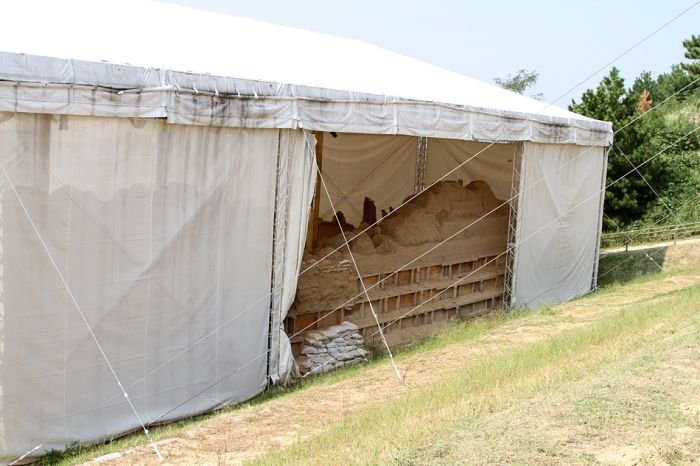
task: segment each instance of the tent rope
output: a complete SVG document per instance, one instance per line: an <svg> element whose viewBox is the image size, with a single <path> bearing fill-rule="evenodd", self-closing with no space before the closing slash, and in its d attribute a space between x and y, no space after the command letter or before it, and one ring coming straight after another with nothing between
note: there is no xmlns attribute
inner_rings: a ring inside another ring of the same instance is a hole
<svg viewBox="0 0 700 466"><path fill-rule="evenodd" d="M47 245L22 199L6 169L4 163L0 162L0 168L21 208L32 228L44 251L48 257L55 271L89 333L116 382L123 396L128 403L144 433L160 461L163 461L163 457L140 416L104 350L79 304Z"/></svg>
<svg viewBox="0 0 700 466"><path fill-rule="evenodd" d="M267 355L272 349L270 348L239 368L220 378L216 381L195 394L159 416L154 423L198 397L204 393L251 364L258 359ZM516 247L520 245L545 229L558 221L563 217L590 200L604 192L608 188L635 171L633 169L618 178L604 187L598 190L592 195L577 204L552 221L510 247ZM660 151L637 166L639 168L645 165L658 156L662 154L682 140L700 130L699 126L667 146ZM445 289L415 308L413 308L406 313L383 326L384 330L389 327L421 306L427 303L445 291ZM464 277L452 284L448 289L460 283L487 265L506 253L505 251ZM298 333L289 337L293 339ZM546 176L550 176L557 171L551 173ZM563 168L566 165L562 165L559 169ZM375 332L372 336L376 335L379 332Z"/></svg>
<svg viewBox="0 0 700 466"><path fill-rule="evenodd" d="M147 376L151 376L187 352L218 332L222 328L228 325L266 300L275 292L281 290L281 285L263 296L226 321L219 327L215 328L152 370ZM615 135L643 117L667 103L672 98L684 91L694 84L700 81L700 76L645 112L641 114L613 133ZM339 310L363 294L359 293L348 301L328 312L289 337L291 339L310 328L324 318ZM346 244L343 244L296 275L299 277L321 263L333 254L343 248ZM512 202L517 196L513 196L501 204L497 208L481 217L458 233L461 233L496 210ZM570 161L571 163L581 157L597 146L592 146ZM344 242L349 243L370 229L371 226ZM559 171L565 165L538 180L538 183L544 181L547 177ZM399 270L385 277L384 280L393 277ZM469 159L462 163L462 165L479 155L479 152ZM452 239L451 237L439 243L436 247ZM368 292L380 284L379 283L368 288ZM132 383L132 386L140 382L145 379L140 379ZM405 268L413 263L413 261L401 267ZM425 190L416 194L416 196L422 194ZM598 143L605 142L602 138ZM444 179L449 173L439 179ZM397 207L392 213L398 211ZM528 187L522 192L527 192Z"/></svg>
<svg viewBox="0 0 700 466"><path fill-rule="evenodd" d="M476 158L497 143L501 142L514 130L510 130L506 134L490 143L485 147L466 159L455 167L444 174L422 190L410 196L395 208L392 212L388 212L387 215L379 219L348 240L350 242L370 230L405 206L440 182L445 180L449 176ZM700 81L700 76L679 90L646 111L641 113L613 133L613 136L623 130L666 103L671 99ZM313 268L320 263L345 247L345 244L341 244L318 260L300 272L299 275L302 275ZM583 155L606 141L607 136L598 140L580 155ZM502 203L499 207L507 205L516 197L515 195Z"/></svg>
<svg viewBox="0 0 700 466"><path fill-rule="evenodd" d="M652 32L641 39L607 63L596 70L574 86L546 105L542 109L534 114L540 113L572 92L593 77L642 44L689 11L700 3L700 1L697 1L660 26ZM272 290L271 292L262 297L257 301L240 312L224 323L219 326L173 357L159 366L147 375L151 375L167 365L181 355L185 353L205 340L212 335L217 333L219 329L231 323L237 318L252 309L258 304L269 298L276 290ZM641 117L654 110L665 103L672 97L683 91L700 80L700 77L673 94L663 101L642 114ZM484 150L488 149L495 144L502 141L515 130L513 129L505 133L499 138L490 143ZM331 255L329 254L322 259L316 262L306 269L300 272L297 276L301 275L320 263L323 259L324 260ZM151 439L147 429L141 424L144 430L159 457L162 458L157 448ZM265 355L273 349L269 348L265 353L253 359L248 363L241 367L239 370ZM87 412L83 415L88 415L103 407L104 405ZM128 387L132 387L146 378L146 375L143 378L133 383ZM40 445L25 454L25 457L42 446ZM415 195L418 196L431 187L429 186ZM463 165L478 155L478 153L462 164ZM0 164L6 177L5 167ZM636 120L636 119L621 128L623 129ZM450 172L439 180L440 181L450 174ZM113 396L105 405L115 398ZM180 404L170 412L182 405ZM229 377L225 376L222 380ZM120 384L120 388L124 389ZM349 240L352 241L355 237Z"/></svg>
<svg viewBox="0 0 700 466"><path fill-rule="evenodd" d="M645 259L643 258L637 258L636 259L634 255L630 255L629 257L615 266L603 273L599 275L599 279L605 276L624 265L631 261L635 260L635 265L639 263ZM661 223L673 215L675 216L678 213L673 211L651 224L650 228L651 228ZM692 198L680 205L675 211L678 211L690 204L696 202L696 199ZM632 235L627 235L627 239L632 239L636 236Z"/></svg>
<svg viewBox="0 0 700 466"><path fill-rule="evenodd" d="M340 221L337 215L334 215L353 265L364 294L369 304L370 309L377 326L377 332L386 349L392 366L399 381L403 384L403 378L395 361L390 347L387 341L377 314L363 279L355 258ZM317 173L322 186L325 192L333 212L336 212L335 207L322 174L315 157L312 157L315 169ZM304 134L308 136L309 132Z"/></svg>
<svg viewBox="0 0 700 466"><path fill-rule="evenodd" d="M626 177L642 166L650 162L687 137L700 130L700 125L671 143L651 157L605 186L605 187L595 192L569 209L563 214L538 229L513 245L508 247L505 251L470 273L456 281L441 291L432 296L428 299L390 322L385 327L395 323L434 299L453 287L458 285L475 273L488 265L507 253L508 250L514 248L523 242L535 236L557 222L566 215L586 203L594 199L607 189ZM653 262L660 267L655 261Z"/></svg>
<svg viewBox="0 0 700 466"><path fill-rule="evenodd" d="M168 365L178 358L214 335L222 328L227 326L265 300L276 290L272 290L271 292L266 294L258 300L230 318L218 327L213 329L185 348L152 370L144 377L134 382L126 388L130 388L143 381L148 376L152 375ZM667 98L640 115L626 125L613 132L616 134L624 129L628 126L666 103L672 98L684 91L700 80L700 76ZM324 314L316 320L288 337L292 339L310 328L324 318L340 309L358 297L363 295L359 294L338 307ZM166 416L191 400L187 399L167 412L162 414L149 423L148 425L153 425L158 423ZM274 348L270 348L249 361L242 366L238 368L236 372L244 369L269 353ZM84 413L83 417L95 412L102 408L114 400L118 396L114 396L109 399L101 406L93 409ZM226 374L212 383L212 387L236 373ZM302 271L296 276L300 276L306 271L319 264L321 259L304 271ZM537 182L541 182L547 177L552 175L565 166L563 166L556 170L550 173ZM573 161L582 156L595 146L584 151L572 160ZM192 397L192 399L207 391L208 387ZM482 218L480 218L462 230L465 230ZM505 205L513 199L505 200L502 205ZM395 273L385 278L389 278L397 273L400 269L397 269ZM347 241L350 242L359 235L357 235ZM370 291L374 287L370 287L366 290ZM401 269L405 268L405 264ZM523 192L527 191L528 187Z"/></svg>

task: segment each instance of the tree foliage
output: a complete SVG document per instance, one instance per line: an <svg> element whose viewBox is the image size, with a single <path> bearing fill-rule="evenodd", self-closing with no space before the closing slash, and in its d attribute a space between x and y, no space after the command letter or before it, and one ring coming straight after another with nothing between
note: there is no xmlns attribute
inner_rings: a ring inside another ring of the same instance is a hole
<svg viewBox="0 0 700 466"><path fill-rule="evenodd" d="M700 77L700 36L693 35L682 43L686 50L683 56L692 61L689 63L682 63L681 66L693 79Z"/></svg>
<svg viewBox="0 0 700 466"><path fill-rule="evenodd" d="M495 83L505 89L522 94L523 94L529 89L536 84L539 78L539 73L535 70L530 71L526 69L521 69L513 75L509 74L502 78L494 78ZM542 96L536 95L537 99Z"/></svg>
<svg viewBox="0 0 700 466"><path fill-rule="evenodd" d="M614 145L608 153L608 184L618 179L605 193L605 229L615 229L638 223L670 223L700 220L700 131L685 137L700 121L700 89L691 83L700 76L700 61L674 65L669 72L659 75L656 79L648 72L641 73L628 89L618 69L614 67L596 88L585 91L578 102L572 101L570 110L594 118L612 122L615 133ZM685 42L686 58L700 60L700 37L694 36ZM663 154L653 157L663 150ZM637 171L633 169L641 164Z"/></svg>

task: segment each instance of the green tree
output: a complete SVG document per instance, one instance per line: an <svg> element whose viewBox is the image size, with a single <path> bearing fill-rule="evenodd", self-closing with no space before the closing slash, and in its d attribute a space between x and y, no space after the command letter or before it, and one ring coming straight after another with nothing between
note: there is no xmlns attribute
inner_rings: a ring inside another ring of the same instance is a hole
<svg viewBox="0 0 700 466"><path fill-rule="evenodd" d="M630 103L635 105L635 109L639 110L639 100L643 93L651 100L652 105L658 100L660 93L658 83L653 77L651 73L647 71L643 71L635 80L631 88L627 93L629 102Z"/></svg>
<svg viewBox="0 0 700 466"><path fill-rule="evenodd" d="M674 65L669 72L660 74L655 80L649 71L641 73L627 90L618 69L614 67L596 88L585 91L579 102L571 101L570 110L594 118L612 122L616 140L608 153L608 182L622 178L607 190L605 198L606 229L639 224L687 222L700 220L700 132L688 135L700 122L700 84L692 81L700 79L700 36L694 35L683 42L685 57L691 62Z"/></svg>
<svg viewBox="0 0 700 466"><path fill-rule="evenodd" d="M643 75L638 80L635 92L628 91L619 70L614 67L595 89L586 90L579 103L572 101L569 110L597 119L612 122L614 131L616 131L614 146L608 153L608 183L618 179L630 171L634 165L640 164L642 155L637 149L644 145L644 140L648 133L640 130L642 126L641 120L633 121L638 114L636 104L643 89L649 87L648 76ZM649 202L653 201L655 196L638 173L633 176L626 176L618 181L606 191L605 210L607 216L606 225L607 229L617 226L627 225L642 216ZM640 171L647 181L655 176L656 164L646 164Z"/></svg>
<svg viewBox="0 0 700 466"><path fill-rule="evenodd" d="M672 95L678 92L682 92L678 95L677 100L684 100L688 92L685 92L690 89L689 85L693 80L685 69L679 63L671 66L670 72L660 74L657 79L657 89L658 95L653 96L655 102L660 102Z"/></svg>
<svg viewBox="0 0 700 466"><path fill-rule="evenodd" d="M692 62L689 63L682 63L681 67L689 73L692 79L697 79L700 75L700 36L693 35L682 43L686 50L684 56Z"/></svg>
<svg viewBox="0 0 700 466"><path fill-rule="evenodd" d="M539 73L535 70L530 71L526 69L521 69L514 75L509 74L502 78L494 78L494 82L501 87L508 90L522 94L523 94L529 89L536 84L539 78ZM541 93L533 96L534 97L540 99L542 98Z"/></svg>

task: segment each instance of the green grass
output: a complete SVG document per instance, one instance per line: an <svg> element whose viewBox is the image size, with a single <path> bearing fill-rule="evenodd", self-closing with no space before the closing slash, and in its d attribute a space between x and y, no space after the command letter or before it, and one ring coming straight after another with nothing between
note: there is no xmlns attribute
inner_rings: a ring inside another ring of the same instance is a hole
<svg viewBox="0 0 700 466"><path fill-rule="evenodd" d="M644 331L644 341L572 379L526 395L498 413L481 416L468 422L455 422L447 431L407 449L406 453L414 462L451 464L462 461L468 464L598 464L602 463L647 464L695 464L700 458L700 418L682 407L689 402L699 406L700 372L700 314L692 312L679 317L666 316ZM624 460L598 457L607 452L618 454L628 448L639 449L637 458L628 457ZM437 454L442 459L434 461Z"/></svg>
<svg viewBox="0 0 700 466"><path fill-rule="evenodd" d="M311 389L331 385L358 376L363 372L387 363L387 358L382 355L364 364L339 369L330 373L305 379L294 385L282 388L276 387L266 391L243 403L226 407L220 410L150 428L151 435L155 441L169 437L187 429L196 427L217 417L244 410L265 403L281 396L287 396ZM460 322L430 337L394 351L395 359L400 362L422 353L443 348L458 343L463 344L474 341L507 322L538 315L554 315L553 306L546 306L539 309L495 313L487 317ZM142 433L138 431L125 436L117 437L95 445L72 444L62 451L53 450L48 452L41 459L41 464L52 465L68 465L88 461L93 458L146 444Z"/></svg>
<svg viewBox="0 0 700 466"><path fill-rule="evenodd" d="M598 287L607 287L611 285L629 282L642 279L658 279L665 270L664 263L667 248L663 247L653 248L623 252L609 253L602 255L599 262Z"/></svg>
<svg viewBox="0 0 700 466"><path fill-rule="evenodd" d="M458 344L467 344L475 341L506 323L540 316L546 319L537 323L543 325L561 318L557 315L557 306L546 306L533 311L518 311L496 313L490 317L461 322L431 337L394 352L399 363L420 354ZM170 437L186 429L190 429L220 416L225 416L233 412L239 412L264 403L279 397L334 384L355 377L361 377L363 372L387 363L386 358L381 356L366 364L345 368L322 376L305 379L293 386L282 389L276 388L265 392L242 404L227 407L222 410L152 428L151 433L155 440ZM42 459L43 464L70 464L87 461L95 457L145 444L145 440L142 433L138 432L96 445L89 446L79 445L71 445L64 452L52 451ZM652 269L643 274L633 264L639 261L637 257L618 268L602 288L581 300L594 299L619 290L630 284L644 282L650 282L665 277L666 273L655 273ZM640 254L636 252L605 255L601 260L601 273L618 265L632 254ZM505 377L511 372L502 369ZM547 357L552 356L547 348Z"/></svg>
<svg viewBox="0 0 700 466"><path fill-rule="evenodd" d="M413 446L425 444L427 439L438 437L456 422L469 423L481 416L505 408L519 399L582 377L587 373L634 350L648 338L650 329L662 322L678 324L697 314L697 307L700 300L700 286L660 298L656 302L636 308L632 311L621 311L585 328L567 332L540 342L522 346L500 354L484 356L449 379L391 402L374 407L355 417L347 419L325 433L280 452L274 452L256 462L256 464L331 464L340 457L357 464L370 464L392 462L411 464L414 460L425 459Z"/></svg>

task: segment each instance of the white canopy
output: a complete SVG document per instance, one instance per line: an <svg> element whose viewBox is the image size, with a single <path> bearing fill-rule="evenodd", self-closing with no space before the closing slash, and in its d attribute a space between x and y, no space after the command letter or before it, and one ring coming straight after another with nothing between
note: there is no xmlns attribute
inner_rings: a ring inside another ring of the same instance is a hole
<svg viewBox="0 0 700 466"><path fill-rule="evenodd" d="M148 425L187 416L253 397L270 382L285 381L294 366L283 322L295 296L316 178L314 130L346 132L326 144L324 172L346 199L335 205L361 204L365 194L351 192L371 171L373 178L364 188L382 205L396 205L415 191L417 136L436 138L427 140L425 182L439 179L486 180L501 199L510 197L516 163L522 158L514 252L513 303L523 307L569 299L589 291L594 280L606 163L605 146L612 142L611 126L354 40L344 39L165 4L130 0L117 2L24 0L4 3L0 43L0 403L0 462L80 442L96 441ZM472 141L513 142L495 146Z"/></svg>
<svg viewBox="0 0 700 466"><path fill-rule="evenodd" d="M3 5L3 25L0 35L0 79L8 81L0 86L0 110L111 116L138 116L167 117L170 122L238 127L297 128L332 131L428 136L470 140L497 140L609 145L612 126L568 111L356 40L347 39L158 2L127 0L114 3L77 0L59 2L28 0ZM38 88L25 83L55 84ZM113 89L133 91L114 95Z"/></svg>

